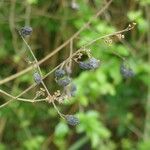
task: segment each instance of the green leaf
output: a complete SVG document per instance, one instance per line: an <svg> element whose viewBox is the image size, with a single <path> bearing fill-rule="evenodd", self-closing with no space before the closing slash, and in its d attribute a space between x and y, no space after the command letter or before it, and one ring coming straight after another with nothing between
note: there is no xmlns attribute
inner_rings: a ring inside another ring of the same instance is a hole
<svg viewBox="0 0 150 150"><path fill-rule="evenodd" d="M67 125L68 124L63 123L65 122L61 122L56 126L55 131L55 136L59 138L64 138L62 137L66 136L69 131L69 129Z"/></svg>
<svg viewBox="0 0 150 150"><path fill-rule="evenodd" d="M140 10L136 11L131 11L128 13L128 17L131 21L135 21L140 18L141 18L142 14L142 11Z"/></svg>
<svg viewBox="0 0 150 150"><path fill-rule="evenodd" d="M29 139L27 139L27 140L23 142L23 145L26 150L37 150L41 149L41 146L44 140L44 137L42 136L35 136L37 137L33 137Z"/></svg>

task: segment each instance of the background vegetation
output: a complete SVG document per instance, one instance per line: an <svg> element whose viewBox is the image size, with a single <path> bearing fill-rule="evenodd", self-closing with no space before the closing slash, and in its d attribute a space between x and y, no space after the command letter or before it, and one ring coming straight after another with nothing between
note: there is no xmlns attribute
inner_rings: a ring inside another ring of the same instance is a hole
<svg viewBox="0 0 150 150"><path fill-rule="evenodd" d="M150 32L150 0L113 0L112 4L101 16L96 19L74 41L73 49L76 50L87 41L91 41L96 38L127 27L129 23L133 22L137 23L136 27L131 31L124 33L125 38L121 40L117 40L117 38L112 38L112 43L107 42L111 39L103 39L89 46L92 51L93 56L101 60L101 67L95 71L81 71L77 65L73 65L73 71L72 76L77 87L77 93L75 97L66 101L58 106L61 111L66 114L76 114L80 120L80 124L74 128L70 126L58 116L54 108L49 103L38 103L14 102L0 109L0 150L11 150L9 149L19 150L85 150L150 150L150 99L148 89L150 82L148 75L150 72L149 62ZM33 30L32 36L28 40L38 60L43 58L68 39L77 31L100 9L108 2L105 0L77 0L74 8L71 0L7 0L0 0L0 80L16 73L28 67L33 58L29 56L27 49L16 30L23 26L28 25L32 26ZM19 94L30 85L33 83L33 70L15 79L0 85L0 88L13 95ZM69 44L65 48L41 65L42 71L45 74L56 66L68 57L70 52ZM120 67L121 59L116 55L120 55L126 59L135 72L135 76L130 79L124 79L120 73ZM44 80L50 91L54 92L58 87L55 82L53 74ZM37 87L24 95L25 98L33 98L36 92L40 89ZM0 101L1 105L11 99L1 94Z"/></svg>

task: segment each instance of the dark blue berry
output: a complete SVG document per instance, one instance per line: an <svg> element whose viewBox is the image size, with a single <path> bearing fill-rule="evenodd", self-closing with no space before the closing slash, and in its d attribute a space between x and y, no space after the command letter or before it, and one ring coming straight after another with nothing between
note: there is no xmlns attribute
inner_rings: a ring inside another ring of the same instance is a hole
<svg viewBox="0 0 150 150"><path fill-rule="evenodd" d="M39 73L37 72L36 71L33 75L34 79L37 84L40 84L42 81L42 79Z"/></svg>
<svg viewBox="0 0 150 150"><path fill-rule="evenodd" d="M120 72L124 78L129 78L134 76L134 73L132 69L127 67L127 66L124 65L126 64L122 63L120 67Z"/></svg>
<svg viewBox="0 0 150 150"><path fill-rule="evenodd" d="M66 73L65 72L63 69L59 69L55 71L55 76L56 78L60 78L64 77Z"/></svg>
<svg viewBox="0 0 150 150"><path fill-rule="evenodd" d="M94 58L90 58L89 63L91 66L91 68L95 69L99 67L100 63L100 61L93 57Z"/></svg>
<svg viewBox="0 0 150 150"><path fill-rule="evenodd" d="M81 60L79 63L79 67L84 70L89 70L98 68L100 65L100 61L93 57L87 60L82 62Z"/></svg>
<svg viewBox="0 0 150 150"><path fill-rule="evenodd" d="M66 77L61 78L58 80L57 81L58 85L64 87L70 84L71 82L71 78L70 78L66 76Z"/></svg>
<svg viewBox="0 0 150 150"><path fill-rule="evenodd" d="M66 115L65 117L68 124L74 126L75 126L79 124L79 119L76 117L72 115Z"/></svg>
<svg viewBox="0 0 150 150"><path fill-rule="evenodd" d="M25 37L25 36L29 36L32 32L32 28L30 27L22 27L20 33L21 31L21 35Z"/></svg>

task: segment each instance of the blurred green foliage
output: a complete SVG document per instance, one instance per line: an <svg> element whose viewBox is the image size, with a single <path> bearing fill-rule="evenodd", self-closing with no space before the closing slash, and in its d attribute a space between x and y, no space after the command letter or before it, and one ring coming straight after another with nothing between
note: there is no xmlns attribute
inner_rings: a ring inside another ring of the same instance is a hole
<svg viewBox="0 0 150 150"><path fill-rule="evenodd" d="M59 105L59 109L66 114L70 113L75 114L80 120L80 124L76 127L70 127L65 121L60 119L52 106L46 103L31 104L31 103L14 102L7 106L0 109L0 150L7 150L11 149L20 150L53 150L57 149L62 150L139 150L150 150L150 142L144 140L145 121L146 111L145 109L147 100L148 88L150 84L150 79L148 75L150 72L148 58L150 23L148 19L149 15L145 10L149 8L150 0L142 0L124 1L115 0L100 18L94 20L86 30L81 33L78 39L74 40L74 51L83 45L99 37L127 27L129 23L134 22L138 23L135 29L124 34L125 38L121 41L115 41L116 37L113 37L111 45L105 42L106 39L100 40L88 47L92 52L93 56L100 59L101 64L100 68L94 71L82 71L75 64L72 75L77 86L77 93L75 97L65 101L63 105ZM0 16L1 20L0 25L0 80L4 78L26 68L27 64L26 59L32 61L16 31L11 30L13 27L18 28L29 22L33 28L33 34L29 42L39 60L52 51L50 50L57 47L82 27L96 11L103 6L104 1L100 0L80 0L76 1L79 7L78 11L70 8L71 0L66 1L28 0L24 2L18 0L14 1L0 1ZM1 88L7 91L13 95L16 95L34 82L32 78L33 71L1 86ZM63 51L53 57L42 66L42 71L45 73L61 62L64 58L68 57L69 51L67 46ZM118 55L126 58L131 67L135 73L134 78L125 80L120 73L120 65L122 61ZM57 87L54 81L54 75L45 80L49 89L55 91ZM36 88L24 96L33 98L38 88ZM0 100L1 104L10 99L1 95ZM14 13L14 18L10 18L11 13ZM15 10L11 7L15 2ZM32 10L28 17L28 9Z"/></svg>

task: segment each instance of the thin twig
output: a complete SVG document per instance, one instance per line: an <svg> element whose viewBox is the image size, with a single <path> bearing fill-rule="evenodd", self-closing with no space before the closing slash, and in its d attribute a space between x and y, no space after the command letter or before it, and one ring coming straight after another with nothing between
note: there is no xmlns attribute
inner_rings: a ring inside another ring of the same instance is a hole
<svg viewBox="0 0 150 150"><path fill-rule="evenodd" d="M0 89L0 93L4 94L5 95L13 99L19 100L18 101L25 101L25 102L40 102L40 101L46 101L46 99L36 99L34 98L34 99L17 98L6 92L5 91ZM33 101L34 100L34 101ZM35 101L36 100L36 101Z"/></svg>
<svg viewBox="0 0 150 150"><path fill-rule="evenodd" d="M73 48L73 40L71 40L70 43L70 53L69 57L71 57L69 63L68 68L69 66L70 73L72 73L72 69L71 71L72 65L72 60Z"/></svg>
<svg viewBox="0 0 150 150"><path fill-rule="evenodd" d="M83 46L75 52L71 55L73 56L71 56L64 61L49 72L41 79L45 79L47 77L57 69L63 64L68 62L70 59L71 58L75 56L75 55L81 51L83 50L81 49L88 47L89 46L89 42ZM107 37L116 35L117 34L129 31L129 30L127 27L126 29L112 33L104 36L102 36L98 38L97 38L90 42L91 46L93 44L99 40ZM33 84L26 89L17 96L15 97L17 98L28 92L30 90L36 86L35 82L34 84Z"/></svg>
<svg viewBox="0 0 150 150"><path fill-rule="evenodd" d="M75 52L68 58L64 61L49 72L41 79L45 79L47 77L57 69L63 64L69 60L70 58L70 57L74 57L82 48L79 49ZM101 39L106 38L106 37L115 35L119 33L122 33L126 31L126 29L122 30L117 32L115 32L111 34L100 37L95 40L95 38L92 42L91 40L91 44L92 44L97 41ZM35 82L34 84L33 84L22 92L23 93L21 93L16 97L20 97L21 96L36 86ZM89 43L88 43L86 44L85 45L85 46L89 46ZM84 47L83 45L82 47Z"/></svg>
<svg viewBox="0 0 150 150"><path fill-rule="evenodd" d="M10 98L12 99L8 101L1 105L0 104L0 108L4 107L12 102L17 101L29 102L34 103L35 102L39 102L46 101L46 99L27 99L21 98L17 98L6 92L0 89L0 93L1 93L9 97Z"/></svg>
<svg viewBox="0 0 150 150"><path fill-rule="evenodd" d="M38 62L38 65L40 65L47 60L57 53L61 50L67 45L69 44L71 40L75 39L82 31L88 27L91 22L99 16L108 8L112 1L113 0L110 0L103 8L99 10L97 14L90 19L86 24L71 37L65 42L57 48L51 53L46 56L41 60ZM34 68L31 66L15 74L5 78L6 79L4 79L0 81L0 85L1 85L10 81L28 72Z"/></svg>
<svg viewBox="0 0 150 150"><path fill-rule="evenodd" d="M88 47L90 45L91 45L101 39L112 36L125 32L126 32L132 29L132 27L129 28L129 27L125 29L120 31L114 32L114 33L99 37L84 45L74 53L72 55L73 48L72 46L73 38L70 39L70 48L71 50L69 58L66 59L66 60L52 70L47 74L46 74L44 78L41 79L47 78L46 77L56 70L57 67L58 69L58 66L59 66L66 63L72 59L75 55L81 51L83 50L81 49ZM39 61L38 63L37 59L34 54L31 48L26 41L23 36L21 36L24 42L28 48L35 61L39 72L40 72L41 76L42 77L42 75L41 70L39 66ZM24 94L37 85L35 84L32 85L17 96L16 97L12 97L13 99L17 99ZM51 96L44 82L43 83L43 79L42 81L42 84L47 93L47 94L50 98ZM60 116L63 117L63 114L61 114L53 101L52 102L52 103L54 107L57 111ZM88 24L92 21L90 19L89 22L86 24L85 25L87 28ZM9 104L9 101L4 104L2 105L6 105ZM95 17L99 16L99 15L101 11L95 16ZM75 34L78 35L80 32L79 31ZM85 27L83 28L79 29L82 31ZM41 60L41 61L45 60L45 58Z"/></svg>
<svg viewBox="0 0 150 150"><path fill-rule="evenodd" d="M38 61L33 52L31 48L27 42L26 41L24 37L20 34L22 39L28 48L30 52L36 63L38 70L41 76L42 74L41 70L38 64Z"/></svg>
<svg viewBox="0 0 150 150"><path fill-rule="evenodd" d="M20 34L24 42L27 46L29 50L37 65L37 68L40 73L40 74L42 78L42 73L40 67L39 67L37 59L34 54L30 46L26 41L22 35ZM50 97L51 99L51 95L48 89L43 80L41 81L43 82L41 82L43 86L47 93L49 99ZM65 118L62 116L64 116L59 110L55 104L53 100L52 99L52 103L55 109L60 116L60 117Z"/></svg>

